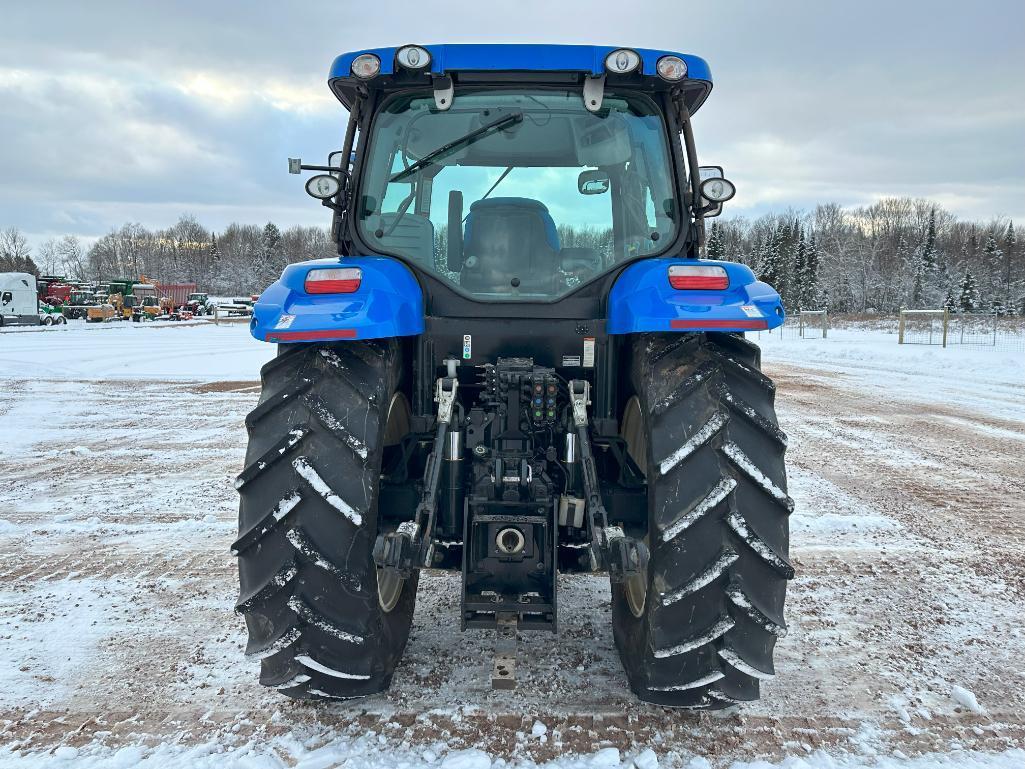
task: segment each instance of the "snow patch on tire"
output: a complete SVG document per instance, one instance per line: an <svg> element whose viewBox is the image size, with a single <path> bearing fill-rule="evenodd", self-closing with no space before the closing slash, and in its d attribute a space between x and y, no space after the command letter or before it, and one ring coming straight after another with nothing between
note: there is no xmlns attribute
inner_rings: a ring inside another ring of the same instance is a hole
<svg viewBox="0 0 1025 769"><path fill-rule="evenodd" d="M298 457L292 463L297 473L329 504L358 526L362 524L362 515L334 493L309 462L306 457Z"/></svg>

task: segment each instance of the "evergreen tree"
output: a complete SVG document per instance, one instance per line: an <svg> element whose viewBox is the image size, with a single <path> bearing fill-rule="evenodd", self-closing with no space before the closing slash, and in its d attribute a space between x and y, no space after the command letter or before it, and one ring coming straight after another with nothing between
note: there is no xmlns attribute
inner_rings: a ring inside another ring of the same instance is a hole
<svg viewBox="0 0 1025 769"><path fill-rule="evenodd" d="M1002 278L1003 270L1003 252L999 247L992 231L987 237L983 252L984 266L989 275L989 280L983 282L989 296L989 303L995 312L999 308L1002 312L1004 287Z"/></svg>
<svg viewBox="0 0 1025 769"><path fill-rule="evenodd" d="M1008 224L1004 239L1004 249L1005 267L1004 282L1005 286L1009 287L1012 281L1012 267L1014 260L1017 244L1013 221Z"/></svg>
<svg viewBox="0 0 1025 769"><path fill-rule="evenodd" d="M1005 262L1004 279L1004 295L1007 302L1006 311L1012 315L1016 314L1017 309L1013 300L1014 289L1018 285L1016 279L1015 259L1017 250L1016 235L1014 228L1013 221L1008 224L1004 239L1004 258ZM1025 297L1021 298L1025 301Z"/></svg>
<svg viewBox="0 0 1025 769"><path fill-rule="evenodd" d="M709 259L725 259L726 251L726 245L721 226L718 222L713 222L706 244L706 254Z"/></svg>
<svg viewBox="0 0 1025 769"><path fill-rule="evenodd" d="M916 270L912 287L911 306L913 308L920 308L923 302L924 292L924 284L922 272Z"/></svg>
<svg viewBox="0 0 1025 769"><path fill-rule="evenodd" d="M806 245L804 237L803 228L799 228L796 255L794 261L790 290L791 296L796 304L798 310L806 308L810 309L804 283L807 265L806 260Z"/></svg>
<svg viewBox="0 0 1025 769"><path fill-rule="evenodd" d="M208 257L211 262L215 263L220 260L220 256L216 234L211 234L211 242L208 253Z"/></svg>
<svg viewBox="0 0 1025 769"><path fill-rule="evenodd" d="M802 282L805 293L805 299L808 306L813 309L817 309L821 305L829 304L819 285L819 263L815 232L812 230L805 251L805 268Z"/></svg>
<svg viewBox="0 0 1025 769"><path fill-rule="evenodd" d="M975 279L969 267L965 273L961 286L960 296L958 301L959 307L962 312L969 313L976 311L980 303L980 298Z"/></svg>
<svg viewBox="0 0 1025 769"><path fill-rule="evenodd" d="M924 272L928 273L936 270L938 266L938 262L936 244L936 208L931 208L929 216L925 239L922 246L921 253L921 261Z"/></svg>
<svg viewBox="0 0 1025 769"><path fill-rule="evenodd" d="M901 270L904 276L904 280L902 280L900 301L913 308L917 308L922 305L924 292L925 278L928 268L925 257L925 246L915 254L909 245L905 236L901 235L897 248L897 269ZM907 276L911 277L910 297L904 294Z"/></svg>
<svg viewBox="0 0 1025 769"><path fill-rule="evenodd" d="M949 313L956 313L958 310L958 303L957 298L955 295L955 290L953 285L949 285L946 294L943 306Z"/></svg>
<svg viewBox="0 0 1025 769"><path fill-rule="evenodd" d="M273 222L268 222L263 229L262 240L263 249L265 257L271 257L277 250L281 240L281 233L278 227Z"/></svg>
<svg viewBox="0 0 1025 769"><path fill-rule="evenodd" d="M759 269L759 277L782 294L783 273L784 267L780 246L779 229L777 228L766 240L763 246Z"/></svg>

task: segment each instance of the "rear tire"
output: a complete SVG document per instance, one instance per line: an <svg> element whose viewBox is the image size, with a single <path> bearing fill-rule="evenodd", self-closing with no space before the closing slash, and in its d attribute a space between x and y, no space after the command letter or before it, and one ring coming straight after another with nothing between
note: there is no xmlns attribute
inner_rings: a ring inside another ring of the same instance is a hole
<svg viewBox="0 0 1025 769"><path fill-rule="evenodd" d="M630 378L634 394L623 410L621 432L634 459L647 477L649 514L647 541L651 556L646 575L612 588L614 637L633 692L642 700L664 705L714 710L759 697L759 681L773 677L773 645L785 632L783 612L786 583L795 573L788 559L789 515L794 505L786 493L784 458L787 438L778 428L774 410L774 384L760 372L760 349L740 337L726 334L688 335L648 334L635 337Z"/></svg>
<svg viewBox="0 0 1025 769"><path fill-rule="evenodd" d="M283 346L280 355L263 367L261 401L246 419L250 437L245 468L236 482L241 497L239 537L232 550L239 556L240 597L236 608L245 618L249 634L247 654L261 659L260 683L298 699L353 698L386 690L408 639L415 601L417 573L381 596L372 550L377 534L377 506L383 448L408 432L408 406L401 389L402 358L398 342L393 341Z"/></svg>

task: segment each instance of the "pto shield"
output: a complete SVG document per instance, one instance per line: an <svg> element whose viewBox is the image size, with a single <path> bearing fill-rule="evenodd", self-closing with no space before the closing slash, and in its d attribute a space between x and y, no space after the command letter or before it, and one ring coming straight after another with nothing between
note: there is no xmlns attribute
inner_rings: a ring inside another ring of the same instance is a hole
<svg viewBox="0 0 1025 769"><path fill-rule="evenodd" d="M255 305L250 329L257 340L275 343L315 342L321 341L381 338L416 335L424 331L423 295L420 287L410 270L396 260L380 257L346 257L341 259L329 258L292 264L285 268L281 277L265 291ZM309 294L305 288L307 274L312 270L329 267L357 268L361 271L358 287L347 293Z"/></svg>
<svg viewBox="0 0 1025 769"><path fill-rule="evenodd" d="M607 329L609 334L625 334L638 332L701 331L738 332L772 329L782 324L785 316L779 295L771 286L758 280L747 266L731 262L674 258L655 258L638 262L626 268L615 283L609 296ZM728 286L721 289L679 289L671 286L668 269L673 266L708 267L722 268L728 278Z"/></svg>

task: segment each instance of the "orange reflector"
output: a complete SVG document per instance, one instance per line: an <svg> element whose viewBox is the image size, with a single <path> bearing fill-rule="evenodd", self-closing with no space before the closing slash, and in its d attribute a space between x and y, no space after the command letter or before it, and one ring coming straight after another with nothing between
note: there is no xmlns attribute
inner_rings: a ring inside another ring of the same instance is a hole
<svg viewBox="0 0 1025 769"><path fill-rule="evenodd" d="M362 275L360 268L341 268L313 269L308 272L304 284L305 291L309 294L346 294L356 292L360 287Z"/></svg>
<svg viewBox="0 0 1025 769"><path fill-rule="evenodd" d="M679 290L722 290L729 287L729 279L726 271L723 267L714 265L673 265L668 268L668 275L671 288Z"/></svg>

